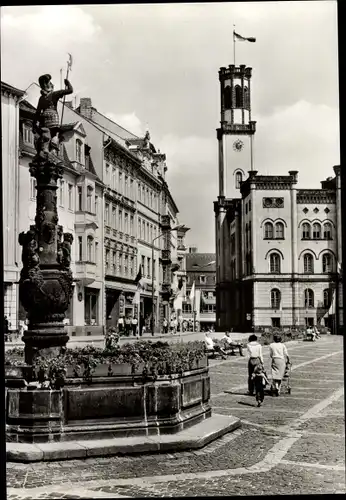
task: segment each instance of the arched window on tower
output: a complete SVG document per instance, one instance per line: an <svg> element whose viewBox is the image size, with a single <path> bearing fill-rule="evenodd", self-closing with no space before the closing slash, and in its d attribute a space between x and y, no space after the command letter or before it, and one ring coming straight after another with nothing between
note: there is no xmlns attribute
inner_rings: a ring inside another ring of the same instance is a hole
<svg viewBox="0 0 346 500"><path fill-rule="evenodd" d="M313 226L313 239L320 239L321 237L321 225L318 223L314 223Z"/></svg>
<svg viewBox="0 0 346 500"><path fill-rule="evenodd" d="M314 267L313 256L310 254L308 253L304 255L304 260L303 258L304 264L304 273L312 274L314 271Z"/></svg>
<svg viewBox="0 0 346 500"><path fill-rule="evenodd" d="M236 85L235 88L235 106L236 108L240 108L243 107L242 90L240 86L241 85Z"/></svg>
<svg viewBox="0 0 346 500"><path fill-rule="evenodd" d="M271 295L271 308L274 309L280 309L281 295L281 294L280 290L276 289L272 289L270 293Z"/></svg>
<svg viewBox="0 0 346 500"><path fill-rule="evenodd" d="M327 253L325 253L322 257L322 269L323 273L331 273L333 269L332 260L332 258L331 254Z"/></svg>
<svg viewBox="0 0 346 500"><path fill-rule="evenodd" d="M241 172L237 172L235 175L235 185L236 189L240 189L240 185L242 181L242 174Z"/></svg>
<svg viewBox="0 0 346 500"><path fill-rule="evenodd" d="M330 289L324 289L323 294L323 305L326 309L330 307L331 301L330 299L331 295L330 293Z"/></svg>
<svg viewBox="0 0 346 500"><path fill-rule="evenodd" d="M302 239L310 239L311 235L311 227L309 223L304 223L302 226Z"/></svg>
<svg viewBox="0 0 346 500"><path fill-rule="evenodd" d="M314 294L313 290L309 289L305 289L304 294L305 309L306 308L313 308L314 306Z"/></svg>
<svg viewBox="0 0 346 500"><path fill-rule="evenodd" d="M332 227L330 223L328 222L326 222L323 227L323 237L324 239L331 240L332 238Z"/></svg>
<svg viewBox="0 0 346 500"><path fill-rule="evenodd" d="M281 272L281 258L279 254L277 253L272 253L270 256L270 273L274 273L277 274Z"/></svg>
<svg viewBox="0 0 346 500"><path fill-rule="evenodd" d="M264 226L264 238L267 239L273 239L273 224L270 222L266 222Z"/></svg>
<svg viewBox="0 0 346 500"><path fill-rule="evenodd" d="M225 87L224 92L224 103L225 109L231 109L232 99L231 87L229 85Z"/></svg>
<svg viewBox="0 0 346 500"><path fill-rule="evenodd" d="M277 222L275 226L275 238L278 239L284 239L284 224L281 222Z"/></svg>
<svg viewBox="0 0 346 500"><path fill-rule="evenodd" d="M249 91L247 87L244 87L244 106L247 110L248 108L249 110L250 106Z"/></svg>

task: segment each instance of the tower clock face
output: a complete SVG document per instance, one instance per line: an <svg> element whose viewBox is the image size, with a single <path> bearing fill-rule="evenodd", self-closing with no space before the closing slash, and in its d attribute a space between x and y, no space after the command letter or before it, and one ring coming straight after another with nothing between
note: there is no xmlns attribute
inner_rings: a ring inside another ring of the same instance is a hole
<svg viewBox="0 0 346 500"><path fill-rule="evenodd" d="M239 152L243 149L244 143L239 139L237 140L233 143L233 147L234 151Z"/></svg>

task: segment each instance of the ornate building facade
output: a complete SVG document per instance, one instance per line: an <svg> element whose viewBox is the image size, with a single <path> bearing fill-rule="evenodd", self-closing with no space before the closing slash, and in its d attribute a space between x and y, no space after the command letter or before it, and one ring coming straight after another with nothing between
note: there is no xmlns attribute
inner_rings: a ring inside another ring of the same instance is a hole
<svg viewBox="0 0 346 500"><path fill-rule="evenodd" d="M216 273L215 254L211 253L198 253L196 247L190 247L189 251L186 255L186 290L185 299L183 303L183 320L195 320L197 328L202 331L211 328L215 330L216 324ZM193 283L195 284L195 305L190 299L190 294Z"/></svg>
<svg viewBox="0 0 346 500"><path fill-rule="evenodd" d="M254 169L254 150L255 122L251 121L251 101L250 88L251 68L230 66L228 70L222 67L219 74L221 85L221 128L217 130L219 145L219 195L214 207L216 221L217 303L217 330L232 329L248 332L257 327L281 326L326 325L337 331L343 331L342 241L341 230L341 189L340 166L334 167L335 176L321 182L321 189L297 189L298 172L290 171L288 176L261 176ZM224 149L224 135L231 137L233 154L225 162ZM237 90L233 81L236 75L241 78ZM226 185L227 173L231 181Z"/></svg>

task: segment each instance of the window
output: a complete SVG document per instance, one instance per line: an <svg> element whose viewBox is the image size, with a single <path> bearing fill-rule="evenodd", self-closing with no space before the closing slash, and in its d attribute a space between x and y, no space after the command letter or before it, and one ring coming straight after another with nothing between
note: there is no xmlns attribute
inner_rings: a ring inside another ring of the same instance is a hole
<svg viewBox="0 0 346 500"><path fill-rule="evenodd" d="M37 194L37 190L36 188L37 182L35 178L30 178L30 198L32 199L36 199Z"/></svg>
<svg viewBox="0 0 346 500"><path fill-rule="evenodd" d="M235 176L235 185L236 189L240 189L240 184L242 181L242 174L241 172L237 172Z"/></svg>
<svg viewBox="0 0 346 500"><path fill-rule="evenodd" d="M119 172L119 184L118 188L120 193L123 193L122 178L122 174L123 173Z"/></svg>
<svg viewBox="0 0 346 500"><path fill-rule="evenodd" d="M113 165L112 170L112 181L111 186L113 190L116 190L116 169Z"/></svg>
<svg viewBox="0 0 346 500"><path fill-rule="evenodd" d="M331 296L330 291L329 289L325 289L323 292L323 304L324 308L328 309L329 308L331 303L330 296Z"/></svg>
<svg viewBox="0 0 346 500"><path fill-rule="evenodd" d="M264 238L267 239L272 239L273 237L273 224L269 222L266 222L264 226Z"/></svg>
<svg viewBox="0 0 346 500"><path fill-rule="evenodd" d="M92 236L88 236L87 239L87 258L88 262L93 262L93 238Z"/></svg>
<svg viewBox="0 0 346 500"><path fill-rule="evenodd" d="M128 223L128 213L124 213L124 231L127 235L128 233L128 228L129 230Z"/></svg>
<svg viewBox="0 0 346 500"><path fill-rule="evenodd" d="M108 225L109 225L109 218L110 216L109 211L109 207L110 209L109 203L106 203L105 206L105 224Z"/></svg>
<svg viewBox="0 0 346 500"><path fill-rule="evenodd" d="M302 239L310 239L311 235L310 230L311 232L311 229L310 224L306 223L305 222L302 226Z"/></svg>
<svg viewBox="0 0 346 500"><path fill-rule="evenodd" d="M142 219L138 218L138 238L141 239L142 239L142 227L141 220Z"/></svg>
<svg viewBox="0 0 346 500"><path fill-rule="evenodd" d="M123 211L119 210L118 217L118 225L119 231L122 231L123 230L122 217L122 212Z"/></svg>
<svg viewBox="0 0 346 500"><path fill-rule="evenodd" d="M96 215L97 217L98 215L98 210L99 202L99 198L96 194L95 196L94 205L94 212Z"/></svg>
<svg viewBox="0 0 346 500"><path fill-rule="evenodd" d="M83 261L83 241L81 236L78 236L78 259L79 261Z"/></svg>
<svg viewBox="0 0 346 500"><path fill-rule="evenodd" d="M228 85L227 85L224 90L224 103L225 109L231 109L232 107L232 96L231 87Z"/></svg>
<svg viewBox="0 0 346 500"><path fill-rule="evenodd" d="M119 275L122 275L123 273L123 254L121 253L119 253Z"/></svg>
<svg viewBox="0 0 346 500"><path fill-rule="evenodd" d="M132 198L134 197L134 183L133 179L130 179L130 186L129 197Z"/></svg>
<svg viewBox="0 0 346 500"><path fill-rule="evenodd" d="M132 214L130 217L130 235L133 236L134 236L134 217Z"/></svg>
<svg viewBox="0 0 346 500"><path fill-rule="evenodd" d="M141 201L141 185L142 184L138 183L138 201Z"/></svg>
<svg viewBox="0 0 346 500"><path fill-rule="evenodd" d="M275 226L275 238L278 239L284 239L284 224L281 222L277 222Z"/></svg>
<svg viewBox="0 0 346 500"><path fill-rule="evenodd" d="M106 169L105 180L107 185L110 185L111 184L110 171L110 167L109 163L106 163Z"/></svg>
<svg viewBox="0 0 346 500"><path fill-rule="evenodd" d="M112 255L112 263L113 273L116 274L116 251L113 250Z"/></svg>
<svg viewBox="0 0 346 500"><path fill-rule="evenodd" d="M333 239L332 238L332 227L330 223L328 222L324 224L323 229L323 238L329 240Z"/></svg>
<svg viewBox="0 0 346 500"><path fill-rule="evenodd" d="M34 145L34 138L33 133L31 128L25 125L24 124L23 131L23 139L26 144Z"/></svg>
<svg viewBox="0 0 346 500"><path fill-rule="evenodd" d="M252 203L251 202L251 198L248 203L248 209L250 213L251 211Z"/></svg>
<svg viewBox="0 0 346 500"><path fill-rule="evenodd" d="M199 278L200 284L205 284L206 282L206 276L202 275L200 275Z"/></svg>
<svg viewBox="0 0 346 500"><path fill-rule="evenodd" d="M235 88L235 108L240 108L243 106L242 97L242 90L240 86L238 85L236 85Z"/></svg>
<svg viewBox="0 0 346 500"><path fill-rule="evenodd" d="M124 276L127 276L128 274L128 256L126 253L124 256Z"/></svg>
<svg viewBox="0 0 346 500"><path fill-rule="evenodd" d="M182 308L182 312L186 314L191 314L192 312L192 307L190 303L183 303Z"/></svg>
<svg viewBox="0 0 346 500"><path fill-rule="evenodd" d="M276 310L279 309L280 309L281 301L281 294L280 290L276 289L272 289L270 295L271 293L271 308Z"/></svg>
<svg viewBox="0 0 346 500"><path fill-rule="evenodd" d="M95 263L98 264L99 254L99 243L97 242L95 242Z"/></svg>
<svg viewBox="0 0 346 500"><path fill-rule="evenodd" d="M151 276L151 258L148 257L147 260L147 277L150 278Z"/></svg>
<svg viewBox="0 0 346 500"><path fill-rule="evenodd" d="M59 190L59 204L60 206L64 206L64 194L65 184L64 180L61 179L60 181Z"/></svg>
<svg viewBox="0 0 346 500"><path fill-rule="evenodd" d="M245 108L249 108L250 105L249 92L247 87L244 87L244 106Z"/></svg>
<svg viewBox="0 0 346 500"><path fill-rule="evenodd" d="M110 271L109 270L110 264L110 250L108 249L106 249L105 258L106 272Z"/></svg>
<svg viewBox="0 0 346 500"><path fill-rule="evenodd" d="M124 180L124 195L128 197L128 176L125 175Z"/></svg>
<svg viewBox="0 0 346 500"><path fill-rule="evenodd" d="M130 258L130 270L129 268L130 273L130 277L133 277L134 275L134 258L132 255Z"/></svg>
<svg viewBox="0 0 346 500"><path fill-rule="evenodd" d="M82 186L78 186L77 188L78 194L78 211L82 211L83 209L83 191Z"/></svg>
<svg viewBox="0 0 346 500"><path fill-rule="evenodd" d="M304 291L305 307L306 308L313 308L314 306L314 294L312 290L311 289L307 289Z"/></svg>
<svg viewBox="0 0 346 500"><path fill-rule="evenodd" d="M323 273L331 273L332 271L332 259L331 255L327 253L328 254L324 254L322 258L322 269Z"/></svg>
<svg viewBox="0 0 346 500"><path fill-rule="evenodd" d="M150 236L149 231L149 222L147 222L147 234L146 232L147 237L147 241L149 241Z"/></svg>
<svg viewBox="0 0 346 500"><path fill-rule="evenodd" d="M304 273L308 273L312 274L314 272L314 268L313 257L311 254L305 254L304 257L303 262L304 260Z"/></svg>
<svg viewBox="0 0 346 500"><path fill-rule="evenodd" d="M98 314L99 294L99 290L85 288L85 325L98 325Z"/></svg>
<svg viewBox="0 0 346 500"><path fill-rule="evenodd" d="M153 265L153 278L155 281L156 277L156 261L154 258Z"/></svg>
<svg viewBox="0 0 346 500"><path fill-rule="evenodd" d="M76 161L80 163L82 163L82 144L83 144L81 140L79 139L77 139L76 142Z"/></svg>
<svg viewBox="0 0 346 500"><path fill-rule="evenodd" d="M143 256L141 257L142 263L142 276L145 276L146 272L145 274L145 257Z"/></svg>
<svg viewBox="0 0 346 500"><path fill-rule="evenodd" d="M321 237L321 225L318 223L314 223L313 226L313 239L320 239Z"/></svg>
<svg viewBox="0 0 346 500"><path fill-rule="evenodd" d="M116 228L116 206L114 205L112 205L112 224L111 224L114 229Z"/></svg>
<svg viewBox="0 0 346 500"><path fill-rule="evenodd" d="M69 210L73 210L73 185L69 183L68 186L68 208Z"/></svg>
<svg viewBox="0 0 346 500"><path fill-rule="evenodd" d="M87 212L92 213L92 200L93 188L90 186L88 186L87 189Z"/></svg>
<svg viewBox="0 0 346 500"><path fill-rule="evenodd" d="M276 274L281 272L281 258L279 254L277 253L272 253L270 256L270 273L276 273Z"/></svg>

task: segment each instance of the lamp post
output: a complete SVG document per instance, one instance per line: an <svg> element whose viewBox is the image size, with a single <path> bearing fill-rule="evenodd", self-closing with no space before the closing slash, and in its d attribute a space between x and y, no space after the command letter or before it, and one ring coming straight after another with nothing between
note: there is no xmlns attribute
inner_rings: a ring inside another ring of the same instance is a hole
<svg viewBox="0 0 346 500"><path fill-rule="evenodd" d="M178 225L174 227L163 233L161 233L157 236L151 241L152 253L152 273L151 277L152 283L152 322L151 320L152 328L152 336L154 336L154 307L154 255L154 242L169 232L172 232L176 230L181 229L185 227L185 225Z"/></svg>

